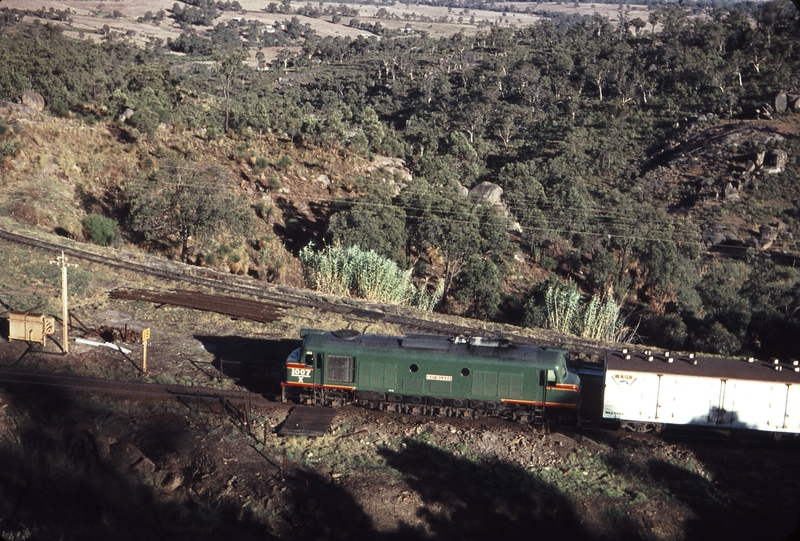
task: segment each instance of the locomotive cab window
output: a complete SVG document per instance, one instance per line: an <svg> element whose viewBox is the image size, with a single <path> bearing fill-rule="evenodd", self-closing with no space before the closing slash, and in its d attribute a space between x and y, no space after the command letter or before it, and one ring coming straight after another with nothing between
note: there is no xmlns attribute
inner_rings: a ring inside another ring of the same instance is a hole
<svg viewBox="0 0 800 541"><path fill-rule="evenodd" d="M306 366L312 366L313 364L313 352L309 351L307 351L305 357L305 362Z"/></svg>
<svg viewBox="0 0 800 541"><path fill-rule="evenodd" d="M552 386L556 384L556 374L555 370L549 370L545 371L540 371L540 385L543 386L547 385L548 386Z"/></svg>
<svg viewBox="0 0 800 541"><path fill-rule="evenodd" d="M331 382L346 383L351 383L355 380L353 379L354 371L354 358L349 356L333 355L328 355L327 360L327 371L326 373L327 381Z"/></svg>

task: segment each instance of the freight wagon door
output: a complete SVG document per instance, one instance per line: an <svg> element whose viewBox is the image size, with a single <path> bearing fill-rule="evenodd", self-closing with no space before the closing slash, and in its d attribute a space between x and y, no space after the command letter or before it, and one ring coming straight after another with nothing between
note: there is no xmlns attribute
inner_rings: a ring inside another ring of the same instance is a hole
<svg viewBox="0 0 800 541"><path fill-rule="evenodd" d="M712 424L716 421L716 412L720 394L720 380L712 378L701 378L690 376L663 375L661 379L661 385L659 391L658 415L657 420L662 423L703 425Z"/></svg>
<svg viewBox="0 0 800 541"><path fill-rule="evenodd" d="M783 425L783 414L786 404L786 385L763 381L737 380L727 380L724 395L722 402L723 424L734 427L767 430L771 430Z"/></svg>
<svg viewBox="0 0 800 541"><path fill-rule="evenodd" d="M787 396L785 418L784 422L785 430L789 432L800 433L800 385L796 384L789 384L787 387Z"/></svg>

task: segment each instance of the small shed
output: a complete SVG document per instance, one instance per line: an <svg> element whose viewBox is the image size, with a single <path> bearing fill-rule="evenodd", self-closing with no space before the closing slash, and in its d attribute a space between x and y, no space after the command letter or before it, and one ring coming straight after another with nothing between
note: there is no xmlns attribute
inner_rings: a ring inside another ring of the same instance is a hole
<svg viewBox="0 0 800 541"><path fill-rule="evenodd" d="M26 312L10 312L8 317L9 323L9 340L20 340L28 342L37 342L46 347L46 336L54 333L54 317L47 317L43 314L34 314Z"/></svg>

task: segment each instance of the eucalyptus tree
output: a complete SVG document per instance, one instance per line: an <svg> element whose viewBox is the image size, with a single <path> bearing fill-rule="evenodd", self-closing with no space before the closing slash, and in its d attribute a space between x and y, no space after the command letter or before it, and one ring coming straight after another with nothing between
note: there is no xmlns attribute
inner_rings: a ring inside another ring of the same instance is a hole
<svg viewBox="0 0 800 541"><path fill-rule="evenodd" d="M182 260L189 261L193 252L201 250L209 240L230 238L241 242L253 232L253 214L246 198L236 194L233 182L223 170L215 167L206 167L194 162L172 161L152 172L145 180L131 181L125 187L130 203L130 228L147 240L167 245L177 242Z"/></svg>
<svg viewBox="0 0 800 541"><path fill-rule="evenodd" d="M230 120L230 103L231 97L234 87L244 72L245 68L242 62L247 58L247 52L240 48L236 48L231 50L225 51L216 48L212 54L216 76L223 94L225 119L224 124L224 130L226 134L229 130Z"/></svg>
<svg viewBox="0 0 800 541"><path fill-rule="evenodd" d="M455 276L460 272L471 255L476 254L500 262L509 242L504 222L493 207L478 204L466 197L458 195L450 189L437 189L421 181L402 194L400 198L407 215L408 242L406 251L412 263L424 255L441 259L445 284L445 297L450 290Z"/></svg>

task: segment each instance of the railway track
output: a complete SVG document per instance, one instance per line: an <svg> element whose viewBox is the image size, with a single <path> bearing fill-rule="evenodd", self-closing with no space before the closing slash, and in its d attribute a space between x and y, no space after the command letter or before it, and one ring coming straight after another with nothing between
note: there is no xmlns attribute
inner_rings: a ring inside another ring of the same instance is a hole
<svg viewBox="0 0 800 541"><path fill-rule="evenodd" d="M247 391L218 390L210 388L115 380L110 380L53 373L45 373L0 371L0 387L32 386L63 390L69 392L83 392L106 393L117 395L125 395L145 399L178 400L184 403L203 404L207 411L213 413L235 412L242 415L238 407L248 408L252 405L263 406L273 404L264 394Z"/></svg>
<svg viewBox="0 0 800 541"><path fill-rule="evenodd" d="M134 260L133 254L122 254L118 256L101 255L75 245L79 243L65 239L62 244L0 229L0 239L50 253L64 252L69 257L108 267L159 278L212 291L215 297L226 296L215 301L206 297L207 306L199 308L262 321L270 318L262 315L298 307L310 308L321 311L340 314L348 321L370 323L381 322L395 324L426 333L450 335L480 335L489 337L510 338L517 344L566 347L573 351L587 355L602 353L604 348L594 343L575 338L565 339L533 338L516 333L511 330L480 329L470 326L423 319L418 312L412 315L406 315L385 306L376 306L353 300L349 303L344 300L332 302L329 296L282 286L276 286L259 282L254 284L252 280L207 269L159 259L151 256L143 256L144 262ZM164 302L175 299L175 293L151 291L153 298L162 298L152 302ZM262 303L266 306L260 311L253 303ZM237 305L249 305L246 310L237 309ZM126 293L117 291L114 295L120 298ZM185 297L185 292L177 295Z"/></svg>
<svg viewBox="0 0 800 541"><path fill-rule="evenodd" d="M61 389L67 392L91 392L131 397L135 399L154 400L177 400L195 412L229 416L244 424L248 423L245 419L248 411L280 406L265 394L247 391L216 390L211 388L113 380L49 373L19 372L0 370L0 388L26 386ZM551 430L573 436L582 433L605 434L604 438L617 438L647 441L658 439L673 442L701 442L726 446L754 445L773 446L779 443L794 449L800 444L798 437L778 440L771 434L732 434L728 431L721 430L717 433L684 427L672 427L670 431L657 435L604 428L599 424L592 424L587 427L577 428L568 426L548 427L542 429L547 433ZM418 414L401 414L370 409L371 414L387 418L391 418L397 415L409 415L422 418L434 423L470 422L491 423L510 423L510 421L496 417L481 417L455 421L453 417L429 416ZM337 409L318 407L321 413L336 411ZM522 423L511 423L519 426L521 430L526 430L529 425Z"/></svg>

